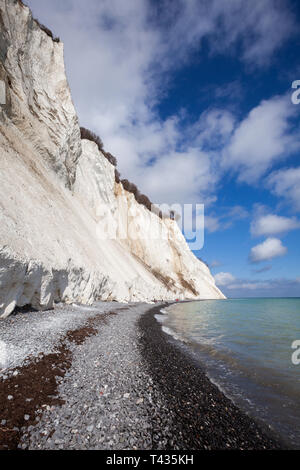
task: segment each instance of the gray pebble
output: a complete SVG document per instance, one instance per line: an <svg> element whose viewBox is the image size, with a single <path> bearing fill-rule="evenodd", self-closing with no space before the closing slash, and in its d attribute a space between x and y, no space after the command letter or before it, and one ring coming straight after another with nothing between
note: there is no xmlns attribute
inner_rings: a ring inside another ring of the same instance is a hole
<svg viewBox="0 0 300 470"><path fill-rule="evenodd" d="M153 409L149 400L149 384L151 383L151 397L159 412L157 417L162 419L163 397L152 381L147 371L147 365L141 356L138 345L140 333L137 327L137 321L150 307L146 304L136 304L114 316L108 316L106 324L102 324L98 334L87 339L80 347L72 342L69 347L73 353L72 366L67 372L59 385L59 396L65 403L61 406L43 407L39 422L28 432L28 436L23 435L20 442L30 450L53 450L58 448L84 450L100 449L112 450L153 449ZM170 412L166 407L163 413L164 425L155 430L159 442L167 442L173 437L163 428L172 429ZM64 315L64 328L77 327L80 323L77 317L70 320ZM117 311L121 304L106 303L105 312L112 308ZM46 352L51 349L49 339L45 333L44 339ZM81 322L86 321L87 317L84 311L78 310ZM46 318L51 322L51 317L46 312ZM39 341L39 352L44 349ZM53 334L48 332L53 339L58 333ZM68 315L73 314L67 306ZM103 302L99 306L103 310Z"/></svg>

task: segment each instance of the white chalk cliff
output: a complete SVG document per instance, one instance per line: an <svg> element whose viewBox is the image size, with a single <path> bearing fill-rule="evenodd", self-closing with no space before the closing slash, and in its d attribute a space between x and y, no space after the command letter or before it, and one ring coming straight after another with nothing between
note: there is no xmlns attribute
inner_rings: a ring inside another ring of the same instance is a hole
<svg viewBox="0 0 300 470"><path fill-rule="evenodd" d="M224 298L207 267L192 254L176 223L169 219L161 219L136 202L135 197L115 181L115 169L102 154L95 143L80 138L80 130L65 73L62 43L53 41L33 19L30 10L18 0L0 0L0 79L6 84L6 105L0 105L0 318L6 318L15 308L29 305L40 310L51 308L55 302L77 302L89 304L98 299L124 301L150 301L154 299L197 298ZM159 240L149 237L149 220L152 228L165 235ZM105 237L107 227L114 230L115 237ZM124 235L130 220L129 236L124 236Z"/></svg>

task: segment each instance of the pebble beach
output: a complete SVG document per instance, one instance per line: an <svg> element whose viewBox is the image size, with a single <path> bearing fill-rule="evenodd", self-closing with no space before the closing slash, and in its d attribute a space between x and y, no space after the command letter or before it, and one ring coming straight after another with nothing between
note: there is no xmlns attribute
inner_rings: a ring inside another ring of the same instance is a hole
<svg viewBox="0 0 300 470"><path fill-rule="evenodd" d="M96 303L91 307L58 305L53 311L45 312L21 311L0 323L1 352L0 359L0 449L5 450L177 450L242 449L279 449L283 447L277 439L233 404L207 377L203 368L198 364L171 338L163 332L155 317L163 305L135 304L120 304L114 303Z"/></svg>

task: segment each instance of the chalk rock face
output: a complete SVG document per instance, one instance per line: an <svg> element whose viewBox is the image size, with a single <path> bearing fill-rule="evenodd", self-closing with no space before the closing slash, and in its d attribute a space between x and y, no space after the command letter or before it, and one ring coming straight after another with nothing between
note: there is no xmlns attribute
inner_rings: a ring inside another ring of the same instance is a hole
<svg viewBox="0 0 300 470"><path fill-rule="evenodd" d="M80 130L65 73L62 44L51 39L33 19L30 10L17 0L0 0L0 78L6 85L6 103L0 106L0 317L5 318L17 307L29 305L40 310L50 308L58 301L91 304L95 299L126 301L150 301L154 299L195 298L225 298L216 286L208 268L191 253L176 223L170 220L162 220L137 203L133 195L124 190L121 184L115 184L114 168L99 151L95 143L80 139ZM155 230L165 235L158 239L152 236Z"/></svg>
<svg viewBox="0 0 300 470"><path fill-rule="evenodd" d="M63 43L53 41L39 26L33 19L29 8L25 7L17 0L0 0L0 24L1 28L0 51L0 78L6 82L7 88L7 115L18 131L22 134L22 138L30 141L31 145L42 160L55 171L58 177L69 187L74 183L76 170L76 163L81 153L80 136L78 120L72 101L65 73L63 50Z"/></svg>
<svg viewBox="0 0 300 470"><path fill-rule="evenodd" d="M116 240L124 250L132 255L134 259L138 259L145 271L154 276L155 284L158 280L167 292L151 292L150 298L224 298L223 294L218 289L208 267L191 252L176 222L167 218L161 219L155 214L136 202L134 195L124 190L122 184L115 183L114 168L99 151L95 143L83 139L82 144L83 151L78 163L76 181L74 187L74 193L98 224L98 235L106 242L110 240Z"/></svg>

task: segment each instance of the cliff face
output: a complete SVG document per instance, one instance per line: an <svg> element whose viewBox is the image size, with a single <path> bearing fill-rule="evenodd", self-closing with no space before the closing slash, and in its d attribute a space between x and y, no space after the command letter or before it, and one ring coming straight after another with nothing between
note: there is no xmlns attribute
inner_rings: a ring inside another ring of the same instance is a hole
<svg viewBox="0 0 300 470"><path fill-rule="evenodd" d="M134 196L115 183L114 168L104 157L92 141L81 141L78 121L65 74L62 43L53 41L33 19L30 10L17 0L0 0L0 79L6 84L6 104L0 107L0 316L6 317L18 306L31 305L39 310L49 308L57 301L90 303L96 299L127 301L184 298L224 298L216 286L208 268L191 253L176 223L170 220L162 220L135 201ZM149 224L165 236L158 240L149 236ZM113 232L107 237L107 229Z"/></svg>

